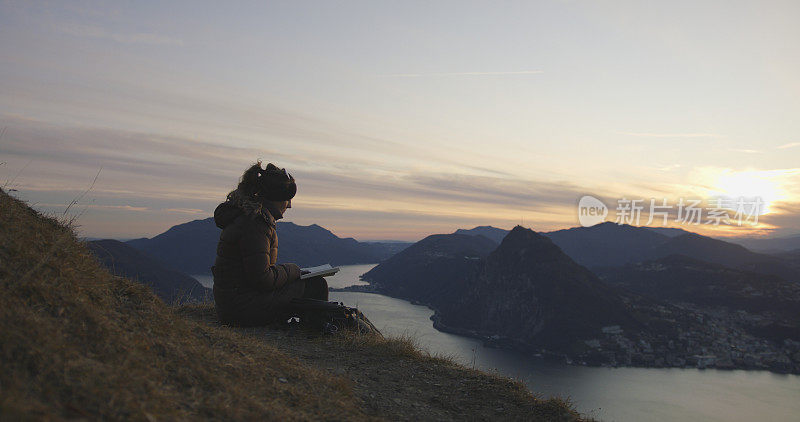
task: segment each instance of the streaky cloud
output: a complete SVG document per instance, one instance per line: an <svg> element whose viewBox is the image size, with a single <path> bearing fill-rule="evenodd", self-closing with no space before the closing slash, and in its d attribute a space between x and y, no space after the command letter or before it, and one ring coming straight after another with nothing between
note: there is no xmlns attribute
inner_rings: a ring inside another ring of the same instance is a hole
<svg viewBox="0 0 800 422"><path fill-rule="evenodd" d="M184 46L183 40L165 36L154 33L115 33L98 26L71 23L60 25L59 29L62 33L73 36L80 37L111 40L123 44L158 45Z"/></svg>
<svg viewBox="0 0 800 422"><path fill-rule="evenodd" d="M172 213L191 214L203 214L206 212L205 211L201 209L183 208L168 208L163 210L166 212Z"/></svg>
<svg viewBox="0 0 800 422"><path fill-rule="evenodd" d="M669 138L720 138L725 137L724 135L712 133L663 133L641 132L618 132L618 134L635 137Z"/></svg>
<svg viewBox="0 0 800 422"><path fill-rule="evenodd" d="M147 207L136 206L126 205L112 205L90 204L82 204L78 206L81 208L100 209L131 211L143 212L146 211L151 211L151 208ZM63 208L69 206L69 204L45 203L35 203L34 205L38 207L57 208Z"/></svg>
<svg viewBox="0 0 800 422"><path fill-rule="evenodd" d="M385 77L404 77L408 78L425 77L437 77L460 76L497 76L520 75L530 75L543 74L544 70L524 70L522 71L507 71L485 72L452 72L430 73L404 73L384 74L378 76Z"/></svg>

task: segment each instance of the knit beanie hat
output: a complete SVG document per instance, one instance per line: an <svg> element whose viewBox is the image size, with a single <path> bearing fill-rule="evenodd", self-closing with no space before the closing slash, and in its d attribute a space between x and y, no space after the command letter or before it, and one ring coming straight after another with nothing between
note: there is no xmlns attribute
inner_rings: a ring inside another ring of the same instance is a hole
<svg viewBox="0 0 800 422"><path fill-rule="evenodd" d="M262 199L278 201L286 201L290 200L295 196L297 189L294 178L284 169L279 168L271 163L269 163L264 170L259 171L258 178L258 183L259 187L258 196Z"/></svg>

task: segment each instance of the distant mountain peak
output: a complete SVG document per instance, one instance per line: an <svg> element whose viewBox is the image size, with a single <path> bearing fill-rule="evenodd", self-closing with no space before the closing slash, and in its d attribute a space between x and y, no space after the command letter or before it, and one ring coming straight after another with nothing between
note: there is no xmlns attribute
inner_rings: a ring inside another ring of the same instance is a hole
<svg viewBox="0 0 800 422"><path fill-rule="evenodd" d="M508 232L508 230L503 229L495 227L488 225L482 226L477 226L471 229L460 229L456 230L455 234L477 236L475 235L480 235L485 237L499 244L501 242Z"/></svg>
<svg viewBox="0 0 800 422"><path fill-rule="evenodd" d="M552 242L544 236L532 230L532 229L517 225L506 235L501 244L527 242L538 242L545 241L548 243L552 244Z"/></svg>
<svg viewBox="0 0 800 422"><path fill-rule="evenodd" d="M508 264L509 261L529 264L536 262L540 263L557 261L568 262L573 265L575 264L551 239L529 228L526 228L518 225L513 228L503 240L499 247L490 255L490 260L496 260L500 259Z"/></svg>
<svg viewBox="0 0 800 422"><path fill-rule="evenodd" d="M624 265L631 262L636 262L648 257L647 252L653 248L666 242L671 238L667 236L645 228L611 222L605 222L589 227L578 227L544 233L568 255L580 264L591 268Z"/></svg>
<svg viewBox="0 0 800 422"><path fill-rule="evenodd" d="M753 253L743 246L738 244L732 243L717 239L690 232L685 233L674 237L670 240L670 244L679 245L691 245L695 247L714 247L721 248L726 251L736 251L740 253L753 254Z"/></svg>

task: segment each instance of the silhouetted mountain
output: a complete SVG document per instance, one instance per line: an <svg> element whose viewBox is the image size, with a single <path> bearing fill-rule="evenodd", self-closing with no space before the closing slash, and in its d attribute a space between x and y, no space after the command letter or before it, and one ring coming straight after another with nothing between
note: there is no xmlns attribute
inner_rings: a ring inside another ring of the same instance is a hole
<svg viewBox="0 0 800 422"><path fill-rule="evenodd" d="M774 255L780 259L793 269L800 271L800 249L794 249L796 250L786 252L782 252Z"/></svg>
<svg viewBox="0 0 800 422"><path fill-rule="evenodd" d="M359 242L352 238L339 238L330 231L318 225L302 226L289 222L278 222L277 226L279 250L278 262L294 262L303 267L329 263L333 265L341 265L375 263L380 262L390 257L398 250L404 249L409 244L385 243L365 243Z"/></svg>
<svg viewBox="0 0 800 422"><path fill-rule="evenodd" d="M600 275L607 283L653 299L681 306L686 303L694 304L699 311L713 315L729 327L739 325L756 337L782 345L786 339L800 341L800 284L788 281L780 277L734 269L722 265L705 262L680 255L673 255L668 257L618 268L600 270ZM741 315L741 310L754 316Z"/></svg>
<svg viewBox="0 0 800 422"><path fill-rule="evenodd" d="M617 268L608 268L599 270L598 274L606 282L657 300L694 303L705 307L712 306L723 306L733 310L743 310L756 313L768 311L778 313L800 323L800 284L787 281L778 276L762 274L730 268L719 264L710 263L681 255L672 255L667 257Z"/></svg>
<svg viewBox="0 0 800 422"><path fill-rule="evenodd" d="M496 242L498 244L500 244L505 236L508 234L508 230L498 228L490 226L478 226L469 230L465 229L460 229L456 230L455 234L461 234L470 235L474 236L481 235Z"/></svg>
<svg viewBox="0 0 800 422"><path fill-rule="evenodd" d="M670 237L647 228L621 225L611 222L607 222L588 227L578 227L546 233L543 234L548 237L577 263L590 268L624 265L628 263L637 262L652 256L648 253L655 247L668 241Z"/></svg>
<svg viewBox="0 0 800 422"><path fill-rule="evenodd" d="M134 280L150 286L159 297L167 303L172 303L176 301L201 301L211 294L211 290L204 287L192 277L173 269L154 259L148 255L124 243L116 240L107 239L88 242L88 246L98 259L112 274Z"/></svg>
<svg viewBox="0 0 800 422"><path fill-rule="evenodd" d="M644 228L669 237L675 237L683 234L692 233L685 230L677 228L663 227L644 227Z"/></svg>
<svg viewBox="0 0 800 422"><path fill-rule="evenodd" d="M781 252L774 255L787 259L800 259L800 248L789 251L783 252Z"/></svg>
<svg viewBox="0 0 800 422"><path fill-rule="evenodd" d="M188 274L210 274L210 268L215 260L217 244L220 232L211 218L201 220L197 220L173 226L165 232L151 238L141 238L128 241L127 244L157 259L166 265Z"/></svg>
<svg viewBox="0 0 800 422"><path fill-rule="evenodd" d="M787 236L772 238L741 238L731 239L732 242L742 245L751 250L764 253L776 253L800 249L800 235L790 235L792 236Z"/></svg>
<svg viewBox="0 0 800 422"><path fill-rule="evenodd" d="M751 271L763 274L777 275L789 281L800 282L800 273L778 257L753 252L740 245L692 233L688 233L670 239L654 248L648 254L650 259L656 259L676 254L685 255L695 259L723 265L732 268Z"/></svg>
<svg viewBox="0 0 800 422"><path fill-rule="evenodd" d="M481 235L454 234L431 235L403 250L363 275L363 279L370 282L376 289L388 295L433 304L448 300L462 291L464 281L475 273L484 258L497 247L497 243Z"/></svg>
<svg viewBox="0 0 800 422"><path fill-rule="evenodd" d="M550 232L540 233L548 237L568 255L579 264L590 268L623 265L630 262L637 262L650 256L648 251L672 238L690 232L675 228L649 227L638 227L627 225L621 225L611 222L605 222L589 227L578 227ZM461 234L476 235L481 234L500 243L509 231L489 226L479 226L469 230L459 229L455 232Z"/></svg>
<svg viewBox="0 0 800 422"><path fill-rule="evenodd" d="M302 226L289 222L277 222L279 250L278 262L293 262L303 267L325 264L340 265L374 263L382 261L403 248L405 244L387 243L363 243L351 238L339 238L328 230L318 225ZM145 238L130 240L128 244L187 274L209 274L215 258L220 229L215 224L212 218L197 220L174 226L165 232L149 239Z"/></svg>
<svg viewBox="0 0 800 422"><path fill-rule="evenodd" d="M399 241L390 240L386 241L373 241L359 242L373 248L375 252L379 257L381 262L391 257L410 246L416 242L404 241Z"/></svg>
<svg viewBox="0 0 800 422"><path fill-rule="evenodd" d="M764 274L777 275L791 281L800 281L800 271L780 257L772 256L753 252L739 245L678 229L641 227L606 222L590 227L580 227L544 233L568 255L578 263L594 270L606 267L618 267L628 264L661 258L676 254L684 255L700 260Z"/></svg>
<svg viewBox="0 0 800 422"><path fill-rule="evenodd" d="M503 240L499 247L490 254L475 276L467 281L459 291L452 291L446 301L442 300L437 313L440 326L471 331L479 335L490 336L497 335L530 345L565 351L585 347L583 340L600 334L603 326L619 325L628 329L638 325L616 293L585 268L577 264L548 238L531 230L516 226Z"/></svg>

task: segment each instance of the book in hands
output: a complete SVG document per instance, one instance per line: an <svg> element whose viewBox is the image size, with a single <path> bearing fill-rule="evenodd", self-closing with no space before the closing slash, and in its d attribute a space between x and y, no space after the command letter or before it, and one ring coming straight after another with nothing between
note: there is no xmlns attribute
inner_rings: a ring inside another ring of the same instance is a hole
<svg viewBox="0 0 800 422"><path fill-rule="evenodd" d="M333 275L339 271L339 267L333 267L329 264L326 264L314 267L302 268L301 267L301 271L308 271L308 273L301 275L300 279L305 279L317 276L324 276L322 277Z"/></svg>

